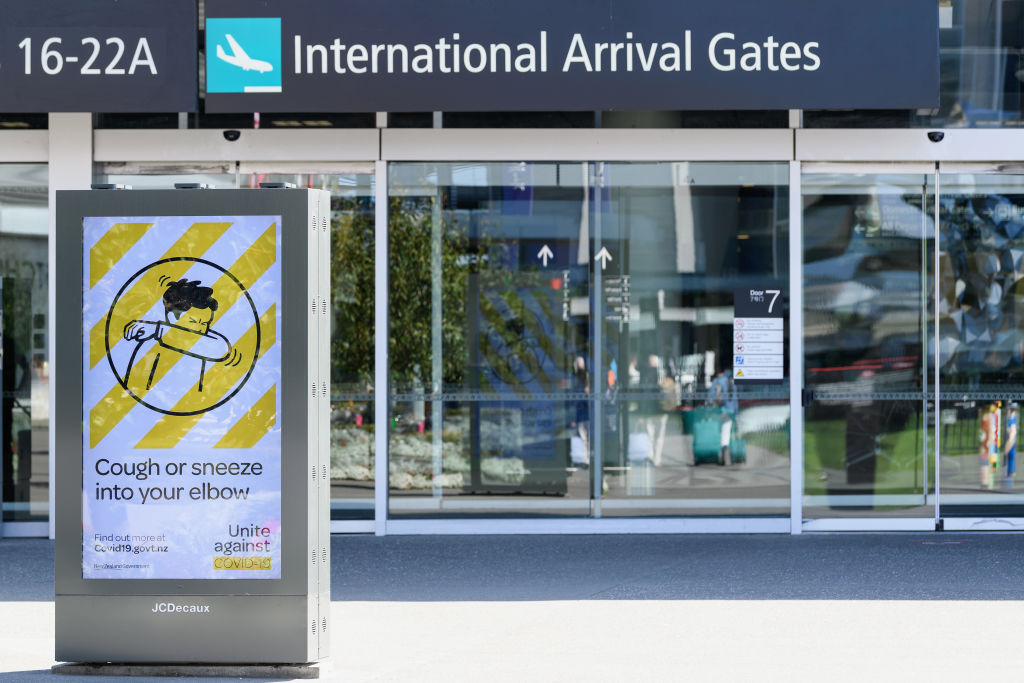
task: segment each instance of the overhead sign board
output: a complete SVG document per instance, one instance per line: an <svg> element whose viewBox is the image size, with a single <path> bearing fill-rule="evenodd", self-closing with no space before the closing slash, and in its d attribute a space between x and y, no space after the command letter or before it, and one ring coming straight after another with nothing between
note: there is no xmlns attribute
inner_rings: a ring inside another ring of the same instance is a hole
<svg viewBox="0 0 1024 683"><path fill-rule="evenodd" d="M34 2L0 0L3 19L0 29L0 112L172 112L195 111L197 107L198 83L197 15L195 2L181 0L42 0Z"/></svg>
<svg viewBox="0 0 1024 683"><path fill-rule="evenodd" d="M696 0L668 3L658 0L528 0L501 4L446 0L349 0L341 4L315 0L209 0L205 3L207 112L571 110L656 109L922 108L938 106L938 9L934 0L865 0L855 3L811 2L804 0L737 0L715 3Z"/></svg>

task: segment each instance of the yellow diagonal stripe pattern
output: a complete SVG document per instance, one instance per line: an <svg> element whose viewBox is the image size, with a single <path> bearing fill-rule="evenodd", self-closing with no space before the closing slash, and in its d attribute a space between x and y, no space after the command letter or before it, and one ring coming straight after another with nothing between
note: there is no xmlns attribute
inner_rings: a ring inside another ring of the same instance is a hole
<svg viewBox="0 0 1024 683"><path fill-rule="evenodd" d="M93 448L104 438L137 403L118 383L90 410L90 443ZM276 260L276 222L228 269L248 288L257 281ZM243 295L238 285L226 276L222 276L213 287L219 304L218 312L228 310ZM159 363L152 379L151 386L157 384L175 364L178 357L170 356ZM135 368L152 368L159 347L152 347L135 364ZM264 334L273 337L276 333L276 320L264 328ZM141 398L146 394L145 390L141 389L135 392ZM264 343L263 348L269 348L270 343ZM236 347L244 348L239 342Z"/></svg>
<svg viewBox="0 0 1024 683"><path fill-rule="evenodd" d="M127 251L152 227L153 223L115 223L94 245L90 250L90 288L94 286Z"/></svg>
<svg viewBox="0 0 1024 683"><path fill-rule="evenodd" d="M112 349L121 340L124 326L132 320L140 318L161 299L164 287L158 281L163 274L173 279L180 279L193 264L189 261L168 262L163 268L149 270L136 281L121 297L116 311L110 321L110 344ZM223 234L233 224L229 222L199 222L192 225L158 260L184 255L199 256L205 253ZM92 328L90 334L90 369L106 356L106 350L104 340L107 316L103 316Z"/></svg>
<svg viewBox="0 0 1024 683"><path fill-rule="evenodd" d="M276 259L276 223L273 223L245 252L228 270L248 289L272 266ZM242 291L234 281L227 275L222 275L212 287L219 305L218 312L218 317L222 317L221 311L225 311L235 304L243 295Z"/></svg>
<svg viewBox="0 0 1024 683"><path fill-rule="evenodd" d="M276 423L276 384L269 389L237 423L215 444L214 448L252 448Z"/></svg>
<svg viewBox="0 0 1024 683"><path fill-rule="evenodd" d="M199 392L199 381L195 383L183 398L172 408L172 412L184 412L202 409L220 402L228 392L248 371L250 364L247 360L236 366L230 367L220 364L208 369L204 378L202 392ZM172 448L203 418L203 413L195 415L163 415L146 435L136 444L134 448ZM261 341L261 354L276 343L276 304L260 317ZM254 348L257 328L254 324L236 344L236 348Z"/></svg>

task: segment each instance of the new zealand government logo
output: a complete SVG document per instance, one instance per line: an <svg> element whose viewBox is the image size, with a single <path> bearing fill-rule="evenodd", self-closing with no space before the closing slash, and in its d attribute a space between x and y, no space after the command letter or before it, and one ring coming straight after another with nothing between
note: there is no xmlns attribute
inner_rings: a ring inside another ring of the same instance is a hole
<svg viewBox="0 0 1024 683"><path fill-rule="evenodd" d="M139 404L164 415L194 416L216 409L231 400L249 380L260 354L261 344L260 318L252 298L243 283L226 269L208 260L189 257L173 257L160 260L143 267L124 283L114 298L106 317L104 339L107 360L118 383ZM240 334L217 324L233 302L242 308L231 312L236 322L229 328L244 331ZM140 318L131 313L140 310L137 297L159 302ZM181 270L187 261L187 277L178 277L167 273ZM252 321L240 328L237 323L239 315Z"/></svg>

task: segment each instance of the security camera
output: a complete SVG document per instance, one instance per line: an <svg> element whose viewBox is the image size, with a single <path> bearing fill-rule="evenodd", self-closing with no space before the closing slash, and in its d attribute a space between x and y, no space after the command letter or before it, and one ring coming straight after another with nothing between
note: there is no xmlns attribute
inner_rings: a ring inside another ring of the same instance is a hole
<svg viewBox="0 0 1024 683"><path fill-rule="evenodd" d="M228 141L232 142L236 141L240 139L241 133L239 130L232 129L223 131L223 137Z"/></svg>
<svg viewBox="0 0 1024 683"><path fill-rule="evenodd" d="M944 133L940 131L931 131L926 134L928 138L931 142L936 143L941 142L944 138Z"/></svg>

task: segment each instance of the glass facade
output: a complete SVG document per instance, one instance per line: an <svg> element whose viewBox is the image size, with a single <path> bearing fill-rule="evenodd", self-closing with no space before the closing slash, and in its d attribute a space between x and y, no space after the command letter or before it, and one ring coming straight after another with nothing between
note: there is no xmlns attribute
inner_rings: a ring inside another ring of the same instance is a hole
<svg viewBox="0 0 1024 683"><path fill-rule="evenodd" d="M1019 403L1023 402L1024 333L1017 312L1024 266L1024 154L1014 152L1024 109L1024 0L938 0L940 103L933 111L603 111L196 114L94 115L95 181L159 189L187 182L222 188L253 188L270 181L328 190L332 196L331 515L335 530L380 529L382 519L413 530L424 520L550 522L573 529L601 517L613 528L642 528L654 518L742 529L749 519L783 528L928 528L933 521L1024 518L1024 493L1015 478ZM47 522L49 497L48 165L21 163L31 142L1 149L0 196L0 332L2 336L2 521ZM777 383L736 382L747 347L734 326L737 291L782 290L786 322L772 348L785 357L785 375ZM377 135L379 155L347 162L290 157L291 130L297 140L323 140L351 160L345 141ZM141 158L118 138L137 141L140 128L194 150L195 163ZM0 133L49 137L56 118L0 114ZM177 129L248 128L235 161L216 133ZM386 343L387 384L375 383L380 343ZM923 143L922 129L945 129L945 144ZM843 146L851 134L873 148L869 154ZM513 161L505 133L527 142ZM377 237L387 234L388 259L376 260ZM376 330L377 305L388 312L389 330ZM386 395L387 415L376 415L380 395ZM803 354L790 368L791 348Z"/></svg>
<svg viewBox="0 0 1024 683"><path fill-rule="evenodd" d="M373 519L374 514L375 450L374 379L375 364L374 349L374 253L375 199L374 176L365 174L320 175L309 176L305 186L329 190L331 194L331 294L332 314L331 339L331 520Z"/></svg>
<svg viewBox="0 0 1024 683"><path fill-rule="evenodd" d="M929 463L927 430L933 406L929 407L928 369L930 266L934 241L934 177L928 174L804 174L803 178L804 384L814 397L804 412L804 511L808 517L858 516L933 517L934 466Z"/></svg>
<svg viewBox="0 0 1024 683"><path fill-rule="evenodd" d="M466 164L392 164L389 171L389 388L392 405L389 472L390 514L395 517L468 515L531 516L586 516L590 509L590 475L570 432L586 421L590 399L586 360L590 355L588 296L590 242L586 234L589 165L577 163Z"/></svg>
<svg viewBox="0 0 1024 683"><path fill-rule="evenodd" d="M592 286L595 305L594 335L601 338L602 362L595 379L595 398L600 410L600 445L603 456L602 513L606 516L661 515L771 515L789 513L788 382L756 386L732 379L743 371L744 345L734 337L734 297L736 289L788 289L789 196L787 164L681 163L605 163L599 166L601 192L592 221L593 239L612 257L600 266L601 284ZM780 353L788 342L784 329Z"/></svg>
<svg viewBox="0 0 1024 683"><path fill-rule="evenodd" d="M373 389L374 367L374 175L362 173L230 173L226 169L180 169L176 174L168 167L150 167L135 173L112 173L113 167L97 177L97 182L127 185L136 189L168 189L182 183L200 184L216 188L256 188L265 183L285 183L296 187L326 190L331 193L332 262L331 394L331 475L332 487L331 520L364 520L373 518L375 479Z"/></svg>
<svg viewBox="0 0 1024 683"><path fill-rule="evenodd" d="M771 518L790 514L790 377L767 386L737 383L733 297L742 289L777 288L789 294L790 188L786 162L397 162L388 164L388 518L393 519ZM848 166L805 167L801 179L802 325L804 398L801 506L804 519L907 520L1016 514L1024 509L1015 485L1017 372L1021 363L1014 294L1021 267L1017 257L1024 188L1013 171ZM272 181L325 189L332 193L332 520L373 520L377 479L374 403L375 177L370 174L242 174L214 166L169 175L107 174L99 180L163 188L180 181L249 188ZM781 345L788 355L790 333L787 323Z"/></svg>
<svg viewBox="0 0 1024 683"><path fill-rule="evenodd" d="M48 336L49 306L48 205L47 168L44 164L0 164L0 319L2 398L0 405L2 506L3 522L48 520L50 475L48 430L50 421Z"/></svg>
<svg viewBox="0 0 1024 683"><path fill-rule="evenodd" d="M1024 210L1023 177L1011 172L960 172L942 164L938 169L916 173L811 173L803 175L805 387L814 393L805 410L804 513L809 517L972 518L1021 517L1024 501L1016 482L1018 403L1022 398L1022 335L1016 294L1024 269L1020 260Z"/></svg>
<svg viewBox="0 0 1024 683"><path fill-rule="evenodd" d="M390 512L393 516L586 516L782 514L789 506L788 385L739 387L731 381L733 352L732 299L735 288L788 284L788 166L780 164L654 163L525 163L392 164L389 179L390 377L391 417Z"/></svg>
<svg viewBox="0 0 1024 683"><path fill-rule="evenodd" d="M1024 514L1024 492L1015 478L1018 434L1018 405L1024 398L1024 320L1021 315L1021 291L1024 268L1024 176L1011 173L948 173L939 175L940 247L937 304L939 382L940 508L941 517L1018 517Z"/></svg>
<svg viewBox="0 0 1024 683"><path fill-rule="evenodd" d="M331 193L331 385L330 442L331 454L331 520L368 520L374 517L375 448L374 381L374 275L375 177L365 173L250 173L240 175L240 188L257 188L263 183L287 183L296 187L325 190Z"/></svg>

